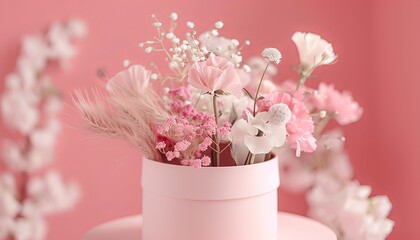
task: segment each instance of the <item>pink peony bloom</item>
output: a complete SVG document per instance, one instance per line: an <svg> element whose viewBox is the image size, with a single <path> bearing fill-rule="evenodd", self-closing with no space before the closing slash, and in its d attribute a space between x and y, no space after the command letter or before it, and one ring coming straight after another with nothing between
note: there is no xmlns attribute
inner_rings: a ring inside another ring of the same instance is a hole
<svg viewBox="0 0 420 240"><path fill-rule="evenodd" d="M287 105L290 109L292 113L290 121L286 125L287 134L288 134L287 140L289 144L292 148L296 150L296 156L300 156L301 152L313 152L316 148L316 140L313 135L314 129L314 123L310 115L308 110L303 102L303 100L293 96L289 93L281 91L275 91L265 96L265 99L258 101L258 111L266 111L273 105L279 103L283 103Z"/></svg>
<svg viewBox="0 0 420 240"><path fill-rule="evenodd" d="M340 125L344 125L352 123L359 120L363 112L363 110L356 101L354 101L350 93L346 91L342 93L336 90L332 84L328 85L324 83L321 83L316 93L312 96L311 101L316 108L320 110L325 110L334 116L337 121Z"/></svg>
<svg viewBox="0 0 420 240"><path fill-rule="evenodd" d="M238 74L235 69L233 64L226 59L222 57L212 56L205 61L197 62L193 64L189 72L188 76L188 80L191 85L196 88L200 90L205 92L209 92L213 94L217 91L221 91L224 93L228 93L240 98L242 91L242 86L241 81Z"/></svg>

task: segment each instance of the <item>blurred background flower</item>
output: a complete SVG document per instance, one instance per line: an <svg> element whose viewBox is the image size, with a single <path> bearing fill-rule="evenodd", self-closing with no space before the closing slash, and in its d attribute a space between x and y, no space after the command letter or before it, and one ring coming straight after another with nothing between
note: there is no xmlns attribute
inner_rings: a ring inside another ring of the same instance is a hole
<svg viewBox="0 0 420 240"><path fill-rule="evenodd" d="M179 14L180 21L193 21L198 30L207 29L220 19L224 22L223 30L226 37L235 37L239 40L252 40L251 45L241 52L244 59L258 55L267 46L280 48L283 56L282 63L266 77L275 81L283 81L275 75L276 70L282 72L281 77L293 78L296 74L290 67L298 69L299 57L290 37L297 31L318 33L334 45L334 53L340 57L333 67L322 66L312 74L322 76L307 82L308 87L315 87L322 81L350 91L364 110L361 120L344 128L346 153L333 152L338 162L318 172L296 173L299 179L308 179L299 188L305 188L316 183L333 168L338 168L345 178L353 176L361 183L348 188L355 189L364 188L359 186L372 185L372 196L386 194L394 205L389 217L397 222L389 239L414 239L420 235L417 218L420 213L420 193L414 189L420 181L417 137L419 130L420 111L415 106L419 84L414 74L420 49L416 42L420 33L413 27L413 23L420 21L418 14L419 4L416 0L388 1L283 0L277 1L215 1L169 0L156 1L136 0L106 1L88 0L82 2L68 1L0 1L0 27L3 31L0 46L0 79L15 78L24 78L23 85L31 87L34 77L30 72L22 71L22 76L6 76L15 70L15 63L19 53L19 44L22 34L36 33L55 20L75 16L82 18L89 24L89 38L81 43L77 61L71 61L72 70L61 76L54 67L47 69L52 79L62 79L53 83L61 91L65 106L71 102L71 90L87 88L122 69L124 59L141 65L161 58L149 55L137 47L137 43L145 41L154 35L150 14L154 13L165 19L173 10ZM103 221L141 212L140 169L141 165L139 153L126 144L87 135L86 131L73 129L80 123L70 107L65 107L70 114L59 115L64 124L56 146L55 157L60 160L51 165L62 173L64 179L75 177L83 190L83 199L74 211L48 217L48 239L77 239L90 228ZM369 214L347 213L347 206L354 203L358 206L355 210L365 209L368 194L350 201L358 190L343 191L341 200L337 200L337 209L344 209L340 219L353 219L354 226L386 226L370 235L382 234L387 225L378 217L387 211L381 210L379 215ZM5 135L6 126L13 126L20 131L29 131L39 117L31 111L33 104L39 100L30 94L22 94L21 98L14 96L9 97L10 106L19 106L27 110L13 113L25 115L29 120L11 118L5 126L0 126L1 138ZM282 188L279 200L281 210L290 211L305 215L308 211L303 193L291 193ZM18 69L40 69L47 63L37 58L29 61L24 58L18 61ZM40 56L49 54L39 40L33 39L27 43L28 53ZM19 221L19 229L37 229L42 235L44 222L36 219L30 222ZM22 146L15 144L7 151L14 163L20 163ZM32 151L30 158L31 166L16 164L16 168L36 168L43 165L37 158L38 153ZM58 44L56 54L62 56L73 56L65 44ZM4 81L0 86L2 90L16 88L13 81ZM11 194L1 205L14 206ZM9 218L0 218L0 222L13 228ZM314 198L309 208L314 209L321 200ZM380 209L387 209L386 201L381 200ZM350 171L347 164L349 158L354 168ZM102 74L100 80L96 75L99 69ZM258 67L258 62L254 62L250 67ZM322 187L321 193L331 191ZM204 2L206 14L202 12Z"/></svg>

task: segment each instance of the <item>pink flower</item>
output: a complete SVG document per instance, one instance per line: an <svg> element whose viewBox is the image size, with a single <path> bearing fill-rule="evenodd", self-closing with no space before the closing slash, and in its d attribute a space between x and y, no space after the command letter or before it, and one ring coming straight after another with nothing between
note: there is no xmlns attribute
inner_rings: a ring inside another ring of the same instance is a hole
<svg viewBox="0 0 420 240"><path fill-rule="evenodd" d="M286 125L287 134L288 134L287 140L291 147L296 150L296 156L300 156L301 152L313 152L316 148L316 140L313 135L314 129L314 123L312 119L309 114L309 112L302 100L296 97L294 97L289 93L281 91L275 91L265 96L265 99L258 101L258 111L266 111L273 105L279 103L283 103L287 105L290 109L292 113L291 118Z"/></svg>
<svg viewBox="0 0 420 240"><path fill-rule="evenodd" d="M160 143L159 141L156 145L156 149L162 150L163 149L166 147L166 143L162 141Z"/></svg>
<svg viewBox="0 0 420 240"><path fill-rule="evenodd" d="M191 85L196 88L200 90L205 92L209 92L213 94L217 91L221 91L223 93L228 93L233 95L239 98L242 92L242 86L241 81L232 63L228 62L228 60L222 57L212 56L205 61L197 62L193 64L189 72L188 76L188 80Z"/></svg>
<svg viewBox="0 0 420 240"><path fill-rule="evenodd" d="M363 110L356 101L354 101L350 93L346 91L342 93L336 90L332 84L328 85L324 83L321 83L318 90L311 99L312 104L319 110L325 110L334 116L339 124L344 125L352 123L359 120L363 112Z"/></svg>
<svg viewBox="0 0 420 240"><path fill-rule="evenodd" d="M139 65L132 65L126 70L120 72L113 77L107 82L106 89L111 94L119 96L124 96L126 95L131 96L135 96L139 94L143 94L148 88L151 74L152 73L144 68L146 67Z"/></svg>

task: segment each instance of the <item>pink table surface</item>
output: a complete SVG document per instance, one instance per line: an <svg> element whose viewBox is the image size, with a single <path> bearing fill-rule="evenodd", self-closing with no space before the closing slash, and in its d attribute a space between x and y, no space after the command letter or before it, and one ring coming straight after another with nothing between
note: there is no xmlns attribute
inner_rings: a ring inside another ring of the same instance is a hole
<svg viewBox="0 0 420 240"><path fill-rule="evenodd" d="M336 234L327 227L315 221L305 217L293 214L280 212L278 216L279 234L279 240L336 240ZM81 240L141 240L142 220L142 215L136 215L115 220L99 225L87 233L85 235Z"/></svg>

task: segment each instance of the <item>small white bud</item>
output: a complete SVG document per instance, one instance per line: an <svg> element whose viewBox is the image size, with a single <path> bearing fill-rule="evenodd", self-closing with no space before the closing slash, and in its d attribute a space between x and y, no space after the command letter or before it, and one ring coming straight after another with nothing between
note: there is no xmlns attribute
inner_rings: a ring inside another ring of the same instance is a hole
<svg viewBox="0 0 420 240"><path fill-rule="evenodd" d="M173 12L170 14L170 16L171 20L175 21L179 18L178 17L177 13Z"/></svg>
<svg viewBox="0 0 420 240"><path fill-rule="evenodd" d="M211 35L214 36L218 36L219 35L219 31L216 29L212 29L211 31Z"/></svg>
<svg viewBox="0 0 420 240"><path fill-rule="evenodd" d="M180 39L175 37L175 38L172 39L172 42L176 44L178 44L180 41Z"/></svg>
<svg viewBox="0 0 420 240"><path fill-rule="evenodd" d="M245 45L250 45L251 44L249 40L246 40L245 43Z"/></svg>
<svg viewBox="0 0 420 240"><path fill-rule="evenodd" d="M323 110L319 112L319 117L321 118L325 118L327 116L327 112L324 110Z"/></svg>
<svg viewBox="0 0 420 240"><path fill-rule="evenodd" d="M185 24L188 25L186 26L192 29L194 28L195 24L193 22L189 21Z"/></svg>
<svg viewBox="0 0 420 240"><path fill-rule="evenodd" d="M232 46L235 47L239 46L239 41L236 39L232 39L231 42Z"/></svg>
<svg viewBox="0 0 420 240"><path fill-rule="evenodd" d="M126 59L123 61L123 66L126 67L127 67L131 64L130 60Z"/></svg>
<svg viewBox="0 0 420 240"><path fill-rule="evenodd" d="M156 22L154 22L153 25L154 27L158 27L157 28L162 26L162 23L158 21Z"/></svg>
<svg viewBox="0 0 420 240"><path fill-rule="evenodd" d="M173 39L175 36L173 32L170 32L166 34L166 38L169 39Z"/></svg>
<svg viewBox="0 0 420 240"><path fill-rule="evenodd" d="M149 47L145 48L145 50L146 53L150 53L154 50L153 49L152 47Z"/></svg>
<svg viewBox="0 0 420 240"><path fill-rule="evenodd" d="M251 67L250 69L249 65L243 65L243 70L248 73L251 72Z"/></svg>
<svg viewBox="0 0 420 240"><path fill-rule="evenodd" d="M172 60L169 64L170 69L177 69L179 66L177 62L173 61Z"/></svg>
<svg viewBox="0 0 420 240"><path fill-rule="evenodd" d="M151 75L151 79L153 80L157 80L159 77L160 76L156 73L152 73Z"/></svg>
<svg viewBox="0 0 420 240"><path fill-rule="evenodd" d="M223 28L224 24L222 21L217 21L214 25L216 29L220 29Z"/></svg>

